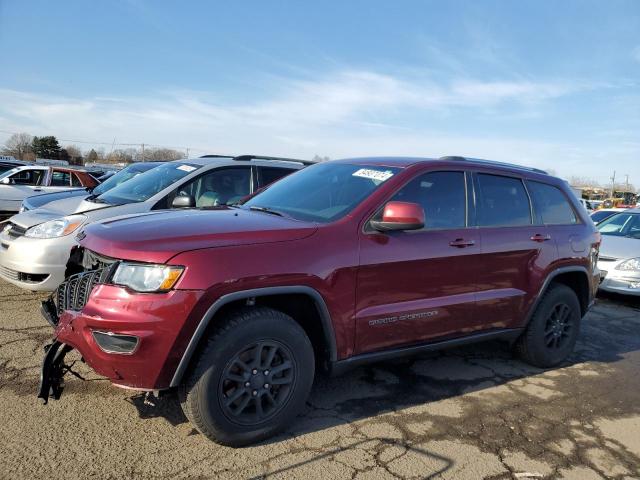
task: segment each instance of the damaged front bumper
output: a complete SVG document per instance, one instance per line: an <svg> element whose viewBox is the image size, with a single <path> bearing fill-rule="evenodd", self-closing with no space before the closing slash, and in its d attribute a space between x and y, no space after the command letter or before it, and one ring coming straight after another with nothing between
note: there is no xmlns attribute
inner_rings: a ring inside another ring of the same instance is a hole
<svg viewBox="0 0 640 480"><path fill-rule="evenodd" d="M40 384L37 398L41 399L45 406L48 402L49 398L59 399L64 388L64 383L63 376L69 372L82 379L77 373L71 371L71 365L64 364L64 359L67 353L74 348L57 340L55 340L50 344L45 347L45 355L41 367Z"/></svg>

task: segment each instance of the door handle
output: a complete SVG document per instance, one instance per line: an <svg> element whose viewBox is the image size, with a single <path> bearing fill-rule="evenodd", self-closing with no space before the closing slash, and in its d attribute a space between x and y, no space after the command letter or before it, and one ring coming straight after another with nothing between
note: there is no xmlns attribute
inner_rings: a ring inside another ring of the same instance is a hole
<svg viewBox="0 0 640 480"><path fill-rule="evenodd" d="M551 236L547 234L546 235L540 234L536 234L529 238L533 241L538 242L542 242L547 241L551 239Z"/></svg>
<svg viewBox="0 0 640 480"><path fill-rule="evenodd" d="M34 188L33 191L35 192L39 192L43 190L40 188Z"/></svg>
<svg viewBox="0 0 640 480"><path fill-rule="evenodd" d="M449 241L449 245L453 247L462 248L475 245L475 241L473 240L467 240L460 238L457 239L450 242Z"/></svg>

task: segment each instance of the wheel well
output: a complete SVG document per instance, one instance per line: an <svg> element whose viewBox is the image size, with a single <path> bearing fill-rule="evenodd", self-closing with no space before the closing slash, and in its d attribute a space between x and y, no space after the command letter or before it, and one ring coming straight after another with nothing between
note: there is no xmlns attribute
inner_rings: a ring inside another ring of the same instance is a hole
<svg viewBox="0 0 640 480"><path fill-rule="evenodd" d="M226 303L218 309L210 320L204 334L201 338L197 348L189 362L189 369L194 364L212 331L218 326L219 319L239 308L250 308L256 306L268 307L282 312L288 315L302 327L312 343L317 365L327 369L331 356L330 346L327 339L333 332L326 332L320 307L314 298L304 293L286 293L243 298Z"/></svg>
<svg viewBox="0 0 640 480"><path fill-rule="evenodd" d="M573 271L559 274L553 278L551 283L562 284L567 286L573 290L578 298L581 308L581 313L583 317L586 313L589 305L589 282L585 272Z"/></svg>

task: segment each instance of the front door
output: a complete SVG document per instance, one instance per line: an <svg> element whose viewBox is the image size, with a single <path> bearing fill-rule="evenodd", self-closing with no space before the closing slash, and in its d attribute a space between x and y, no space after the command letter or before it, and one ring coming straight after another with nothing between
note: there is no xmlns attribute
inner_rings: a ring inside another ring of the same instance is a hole
<svg viewBox="0 0 640 480"><path fill-rule="evenodd" d="M412 202L422 205L425 212L425 227L421 230L380 233L366 226L360 234L360 264L357 277L356 302L356 353L360 353L404 345L421 343L439 337L456 336L469 332L473 316L477 273L474 259L480 251L480 240L474 228L468 228L467 176L464 171L437 171L419 174L395 194L390 200Z"/></svg>

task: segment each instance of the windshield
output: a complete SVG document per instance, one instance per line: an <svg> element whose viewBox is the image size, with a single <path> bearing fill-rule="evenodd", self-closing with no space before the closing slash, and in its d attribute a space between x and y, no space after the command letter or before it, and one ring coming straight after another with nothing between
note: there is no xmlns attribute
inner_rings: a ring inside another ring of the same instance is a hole
<svg viewBox="0 0 640 480"><path fill-rule="evenodd" d="M595 222L600 222L605 219L615 214L615 212L605 210L601 210L595 212L591 214L591 219Z"/></svg>
<svg viewBox="0 0 640 480"><path fill-rule="evenodd" d="M160 163L153 164L149 163L143 164L134 164L130 165L116 173L100 184L93 189L92 194L96 196L100 195L128 180L129 180L140 174L160 165L162 164Z"/></svg>
<svg viewBox="0 0 640 480"><path fill-rule="evenodd" d="M116 205L139 202L143 202L172 184L202 167L200 165L183 162L169 162L139 175L98 196L95 201Z"/></svg>
<svg viewBox="0 0 640 480"><path fill-rule="evenodd" d="M12 168L8 170L1 174L0 175L0 180L2 180L2 179L10 176L20 171L20 168L18 167L14 168Z"/></svg>
<svg viewBox="0 0 640 480"><path fill-rule="evenodd" d="M267 209L283 213L297 219L326 223L342 218L400 169L391 167L367 166L327 162L308 167L280 180L264 191L246 202L243 207Z"/></svg>
<svg viewBox="0 0 640 480"><path fill-rule="evenodd" d="M602 235L621 236L632 238L640 239L640 213L633 213L626 212L616 214L596 226Z"/></svg>

